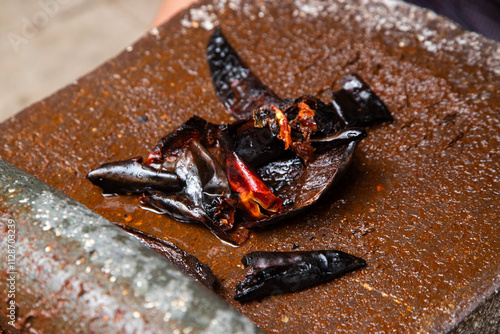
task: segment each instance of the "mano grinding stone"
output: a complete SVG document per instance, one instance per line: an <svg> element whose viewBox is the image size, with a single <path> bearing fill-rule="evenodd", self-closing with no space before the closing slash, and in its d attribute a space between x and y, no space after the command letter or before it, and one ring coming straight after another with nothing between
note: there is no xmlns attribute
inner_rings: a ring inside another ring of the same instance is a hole
<svg viewBox="0 0 500 334"><path fill-rule="evenodd" d="M108 219L130 225L151 234L167 237L211 267L221 282L216 293L267 332L348 332L473 332L479 329L499 331L500 245L499 157L500 137L500 44L465 30L427 10L392 0L317 1L313 0L253 1L200 1L148 34L115 58L46 99L35 104L0 125L0 157L44 181ZM103 163L147 154L161 137L195 114L215 123L232 121L213 91L205 51L210 31L218 25L252 71L278 95L293 98L306 93L330 102L329 89L338 90L342 76L356 72L378 93L396 120L368 129L368 137L361 142L345 179L311 210L280 225L252 232L251 238L238 249L223 244L200 226L183 224L141 209L135 196L103 197L100 190L84 178L89 171ZM298 250L337 249L365 258L368 266L332 282L293 294L281 295L242 305L232 300L236 283L246 274L239 261L249 251L291 250L296 245Z"/></svg>

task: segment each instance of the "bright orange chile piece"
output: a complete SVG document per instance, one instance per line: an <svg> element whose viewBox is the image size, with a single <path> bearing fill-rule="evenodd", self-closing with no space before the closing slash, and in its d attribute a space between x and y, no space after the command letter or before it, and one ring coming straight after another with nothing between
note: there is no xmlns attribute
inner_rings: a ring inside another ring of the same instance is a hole
<svg viewBox="0 0 500 334"><path fill-rule="evenodd" d="M292 146L291 128L288 122L288 120L282 110L273 105L271 105L271 107L275 113L275 117L278 122L280 129L280 131L278 137L280 139L284 142L285 146L285 150L289 148L291 144Z"/></svg>
<svg viewBox="0 0 500 334"><path fill-rule="evenodd" d="M282 210L282 200L275 196L269 188L259 176L234 152L227 152L226 161L226 172L230 184L233 191L238 192L240 199L238 205L250 216L255 219L264 218L275 214L279 214Z"/></svg>

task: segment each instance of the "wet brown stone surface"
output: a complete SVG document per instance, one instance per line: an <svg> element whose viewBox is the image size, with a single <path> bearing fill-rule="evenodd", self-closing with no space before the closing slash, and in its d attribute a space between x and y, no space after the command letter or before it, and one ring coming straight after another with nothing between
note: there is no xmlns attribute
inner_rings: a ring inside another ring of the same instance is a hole
<svg viewBox="0 0 500 334"><path fill-rule="evenodd" d="M172 241L211 266L220 283L217 293L267 332L441 332L450 330L500 286L499 167L500 128L499 57L497 43L465 31L429 12L392 1L359 1L347 2L302 1L223 3L201 2L143 38L131 48L81 79L1 124L0 157L57 188L112 221L121 222ZM295 97L306 93L331 101L326 89L338 90L342 76L356 72L377 92L394 116L395 122L370 128L366 139L360 143L346 177L311 210L280 225L253 232L251 238L239 248L227 247L202 227L182 224L140 208L137 196L102 197L100 190L84 178L88 172L102 163L147 154L161 137L195 114L217 123L232 120L214 94L204 51L211 26L220 25L227 38L258 77L282 97ZM239 262L244 253L259 250L291 250L295 243L299 250L338 249L365 258L367 267L334 281L301 292L273 297L243 305L232 300L235 285L247 272Z"/></svg>

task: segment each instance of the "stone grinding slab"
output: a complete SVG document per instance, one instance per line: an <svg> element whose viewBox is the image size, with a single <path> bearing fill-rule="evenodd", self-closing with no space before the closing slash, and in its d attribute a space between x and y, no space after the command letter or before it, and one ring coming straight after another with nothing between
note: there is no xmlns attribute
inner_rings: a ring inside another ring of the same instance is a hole
<svg viewBox="0 0 500 334"><path fill-rule="evenodd" d="M487 299L493 306L483 310L489 316L498 311L500 276L499 178L500 116L500 45L461 28L429 11L391 0L245 2L247 1L201 1L149 33L117 57L58 92L1 124L0 154L3 159L36 176L110 220L124 223L170 240L211 266L219 280L218 294L267 332L446 332L454 329ZM139 208L137 196L102 197L100 190L85 179L85 174L102 163L147 154L161 137L195 114L217 123L232 120L214 94L205 56L209 30L220 25L227 38L258 77L282 97L295 97L307 93L329 101L328 89L338 90L342 76L358 72L379 95L394 115L395 121L368 129L368 137L360 143L347 176L313 209L280 225L253 232L251 238L238 249L224 245L200 226L182 224ZM292 250L339 249L364 258L369 266L327 284L296 293L272 297L243 305L232 300L235 285L246 273L239 261L244 254L256 250Z"/></svg>

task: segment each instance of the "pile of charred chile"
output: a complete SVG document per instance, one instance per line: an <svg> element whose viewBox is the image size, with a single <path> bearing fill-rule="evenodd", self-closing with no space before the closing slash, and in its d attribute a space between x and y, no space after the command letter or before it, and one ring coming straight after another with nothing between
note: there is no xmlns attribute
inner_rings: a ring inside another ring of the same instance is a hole
<svg viewBox="0 0 500 334"><path fill-rule="evenodd" d="M354 74L343 77L341 90L332 93L333 101L326 103L312 96L304 95L294 99L282 99L260 81L242 61L220 31L216 29L208 42L207 57L215 92L228 111L239 120L233 123L217 125L195 116L161 139L145 161L140 157L104 164L88 174L88 179L109 194L141 194L140 203L145 207L184 223L201 223L223 241L237 246L248 239L248 228L265 226L299 213L316 202L343 174L350 162L357 143L367 135L364 128L374 123L392 120L392 116L381 100L360 77ZM361 266L363 261L341 252L323 251L321 253L301 254L305 262L299 264L284 260L277 261L287 263L286 267L273 265L262 272L256 272L239 285L238 299L242 301L252 299L252 281L263 286L255 289L258 298L264 295L263 291L281 282L276 273L283 272L285 276L323 277L306 280L318 282ZM303 270L302 265L311 266L309 260L315 261L313 273ZM308 284L298 283L287 291L293 291L304 288ZM267 276L271 271L273 279L262 283L258 277ZM325 257L325 263L321 262L318 257ZM284 257L295 258L292 254Z"/></svg>

